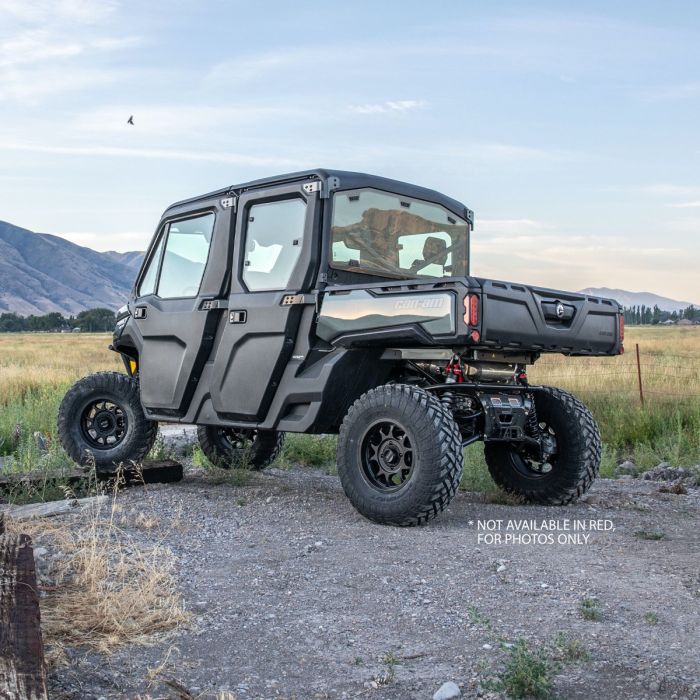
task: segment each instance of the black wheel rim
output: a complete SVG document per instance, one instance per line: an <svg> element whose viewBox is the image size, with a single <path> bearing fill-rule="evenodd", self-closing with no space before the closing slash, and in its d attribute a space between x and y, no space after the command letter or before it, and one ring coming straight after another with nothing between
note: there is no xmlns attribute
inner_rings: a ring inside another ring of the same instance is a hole
<svg viewBox="0 0 700 700"><path fill-rule="evenodd" d="M413 473L415 461L414 449L409 436L403 426L393 421L385 420L376 423L369 427L364 436L361 443L361 456L363 476L370 485L381 492L394 492L404 487L410 480Z"/></svg>
<svg viewBox="0 0 700 700"><path fill-rule="evenodd" d="M219 431L219 437L225 450L238 453L251 449L257 436L257 430L251 429L241 429L221 428Z"/></svg>
<svg viewBox="0 0 700 700"><path fill-rule="evenodd" d="M92 448L100 450L111 450L123 442L128 430L128 418L122 406L107 399L100 399L89 403L85 406L81 414L80 425L83 437Z"/></svg>
<svg viewBox="0 0 700 700"><path fill-rule="evenodd" d="M556 466L558 453L558 446L556 434L552 426L542 420L539 424L540 435L547 453L545 460L543 462L538 456L534 456L531 452L523 451L511 452L511 460L516 471L524 477L534 479L546 478L556 470Z"/></svg>

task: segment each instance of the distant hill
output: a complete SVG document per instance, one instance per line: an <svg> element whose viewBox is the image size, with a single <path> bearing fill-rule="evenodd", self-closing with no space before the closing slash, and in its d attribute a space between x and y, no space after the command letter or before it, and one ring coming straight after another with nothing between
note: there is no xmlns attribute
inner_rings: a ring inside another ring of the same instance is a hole
<svg viewBox="0 0 700 700"><path fill-rule="evenodd" d="M142 251L133 251L122 253L114 251L108 251L102 254L115 261L121 263L131 268L137 273L140 268L144 254Z"/></svg>
<svg viewBox="0 0 700 700"><path fill-rule="evenodd" d="M100 307L116 309L125 302L134 281L138 267L137 257L142 253L100 253L53 235L37 233L0 221L0 312L13 312L23 315L40 315L56 311L66 315L76 314L84 310Z"/></svg>
<svg viewBox="0 0 700 700"><path fill-rule="evenodd" d="M579 293L604 297L611 298L617 301L624 307L644 306L652 308L657 304L660 310L671 312L683 310L689 306L693 302L679 301L648 292L632 292L620 289L602 288L591 288L581 289Z"/></svg>

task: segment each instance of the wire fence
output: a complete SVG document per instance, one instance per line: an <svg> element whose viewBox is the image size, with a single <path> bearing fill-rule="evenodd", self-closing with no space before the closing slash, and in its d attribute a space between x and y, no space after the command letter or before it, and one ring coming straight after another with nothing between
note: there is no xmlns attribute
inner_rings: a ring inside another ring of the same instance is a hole
<svg viewBox="0 0 700 700"><path fill-rule="evenodd" d="M636 401L642 405L650 400L683 398L693 401L700 399L700 355L680 354L642 351L637 343L632 350L619 357L611 358L566 358L550 355L542 357L529 371L530 382L556 385L579 393L618 395L636 397Z"/></svg>

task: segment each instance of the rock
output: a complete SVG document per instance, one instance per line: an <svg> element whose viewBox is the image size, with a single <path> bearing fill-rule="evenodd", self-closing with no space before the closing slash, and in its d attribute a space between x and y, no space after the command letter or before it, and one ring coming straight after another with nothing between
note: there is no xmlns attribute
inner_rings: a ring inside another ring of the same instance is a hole
<svg viewBox="0 0 700 700"><path fill-rule="evenodd" d="M639 467L635 464L629 460L625 460L625 461L618 465L615 470L615 475L618 476L626 475L635 476L639 473Z"/></svg>
<svg viewBox="0 0 700 700"><path fill-rule="evenodd" d="M37 547L33 549L33 551L35 558L39 558L43 557L47 554L48 550L44 547Z"/></svg>
<svg viewBox="0 0 700 700"><path fill-rule="evenodd" d="M658 490L661 493L669 493L679 495L684 495L688 493L684 482L685 480L681 478L664 485L660 486Z"/></svg>
<svg viewBox="0 0 700 700"><path fill-rule="evenodd" d="M692 473L689 469L681 467L675 468L664 462L642 474L642 479L656 481L674 481L691 477Z"/></svg>
<svg viewBox="0 0 700 700"><path fill-rule="evenodd" d="M497 567L496 572L499 573L503 572L506 570L506 566L503 564L501 564Z"/></svg>
<svg viewBox="0 0 700 700"><path fill-rule="evenodd" d="M651 692L659 692L660 688L660 684L659 681L655 680L650 682L648 687Z"/></svg>
<svg viewBox="0 0 700 700"><path fill-rule="evenodd" d="M458 686L454 682L450 681L443 684L433 696L433 700L449 700L461 697L461 692Z"/></svg>

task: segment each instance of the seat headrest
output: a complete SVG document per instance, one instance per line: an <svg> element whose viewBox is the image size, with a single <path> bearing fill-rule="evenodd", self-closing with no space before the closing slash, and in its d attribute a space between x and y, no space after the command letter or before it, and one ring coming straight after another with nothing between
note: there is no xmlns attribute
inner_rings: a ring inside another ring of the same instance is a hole
<svg viewBox="0 0 700 700"><path fill-rule="evenodd" d="M425 241L423 249L423 259L427 261L430 260L432 263L444 266L447 261L447 244L445 240L430 235Z"/></svg>

